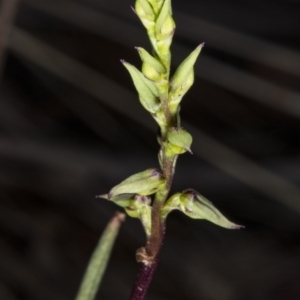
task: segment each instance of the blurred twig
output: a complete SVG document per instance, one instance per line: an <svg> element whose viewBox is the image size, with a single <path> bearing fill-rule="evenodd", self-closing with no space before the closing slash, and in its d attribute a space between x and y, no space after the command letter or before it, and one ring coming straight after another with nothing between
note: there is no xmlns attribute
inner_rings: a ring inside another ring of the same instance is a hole
<svg viewBox="0 0 300 300"><path fill-rule="evenodd" d="M1 77L3 72L5 61L5 52L7 47L9 36L9 34L12 28L12 26L14 19L17 6L19 0L2 0L1 4L0 5L0 79Z"/></svg>

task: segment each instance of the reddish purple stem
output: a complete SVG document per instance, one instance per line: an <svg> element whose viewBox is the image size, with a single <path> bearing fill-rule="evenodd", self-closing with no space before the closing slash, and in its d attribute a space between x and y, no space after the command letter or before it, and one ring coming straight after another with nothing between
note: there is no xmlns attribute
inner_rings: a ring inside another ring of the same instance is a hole
<svg viewBox="0 0 300 300"><path fill-rule="evenodd" d="M158 261L156 261L149 266L148 266L142 263L140 269L137 279L134 285L129 299L132 300L143 300L145 297L147 293L150 284L157 266Z"/></svg>
<svg viewBox="0 0 300 300"><path fill-rule="evenodd" d="M161 228L159 237L158 238L158 244L156 250L156 254L151 264L148 265L143 263L140 264L140 269L136 280L133 286L130 296L129 300L144 300L147 293L149 287L151 283L157 266L159 261L160 253L162 245L164 240L165 234L165 223L161 223L162 228Z"/></svg>

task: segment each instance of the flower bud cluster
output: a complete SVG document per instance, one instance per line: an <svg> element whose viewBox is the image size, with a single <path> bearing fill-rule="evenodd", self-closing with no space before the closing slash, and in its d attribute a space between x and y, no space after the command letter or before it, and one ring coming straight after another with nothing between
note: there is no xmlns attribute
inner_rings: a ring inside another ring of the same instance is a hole
<svg viewBox="0 0 300 300"><path fill-rule="evenodd" d="M157 1L153 0L137 0L135 4L135 9L136 13L140 19L146 29L151 42L153 48L155 52L165 67L168 68L170 63L170 47L174 33L175 29L175 25L174 21L172 17L171 0L161 0Z"/></svg>
<svg viewBox="0 0 300 300"><path fill-rule="evenodd" d="M179 105L182 98L192 85L194 81L194 72L193 68L197 58L204 44L199 46L184 60L170 80L169 81L170 71L170 61L171 59L170 48L175 30L175 24L172 17L171 0L136 0L135 5L135 11L137 15L146 29L153 48L153 53L151 54L142 47L136 47L142 61L141 71L123 60L122 62L129 72L139 95L140 102L146 110L150 112L164 133L168 127L171 119L173 124L179 126Z"/></svg>

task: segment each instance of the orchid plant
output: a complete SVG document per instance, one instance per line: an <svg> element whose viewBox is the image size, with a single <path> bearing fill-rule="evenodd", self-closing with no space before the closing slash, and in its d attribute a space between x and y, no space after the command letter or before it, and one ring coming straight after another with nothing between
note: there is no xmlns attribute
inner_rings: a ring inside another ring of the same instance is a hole
<svg viewBox="0 0 300 300"><path fill-rule="evenodd" d="M218 225L230 229L237 229L242 227L231 222L219 212L214 205L194 189L187 189L169 196L178 156L187 152L191 153L192 135L182 127L180 119L180 106L183 97L191 87L194 81L194 65L205 43L200 44L179 66L172 76L170 72L171 60L170 48L175 30L175 23L172 16L171 0L136 0L134 11L141 21L146 30L152 46L152 52L140 47L135 47L142 61L141 70L122 59L121 62L128 71L136 88L141 105L149 112L159 127L158 142L160 146L158 157L160 169L150 168L130 176L115 186L106 194L99 196L124 208L128 216L140 219L146 235L146 245L138 249L135 256L140 265L140 270L130 296L129 300L141 300L145 297L157 266L161 248L165 236L166 220L171 211L178 210L193 219L205 219Z"/></svg>

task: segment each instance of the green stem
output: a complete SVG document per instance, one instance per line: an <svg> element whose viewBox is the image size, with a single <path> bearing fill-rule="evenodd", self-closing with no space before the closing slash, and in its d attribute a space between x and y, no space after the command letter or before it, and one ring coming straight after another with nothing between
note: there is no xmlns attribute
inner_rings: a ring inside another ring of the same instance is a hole
<svg viewBox="0 0 300 300"><path fill-rule="evenodd" d="M93 253L83 278L82 282L75 300L93 300L95 297L97 292L107 265L114 242L119 231L120 225L124 220L126 216L122 213L116 212L113 218L111 219L102 235L96 248Z"/></svg>

